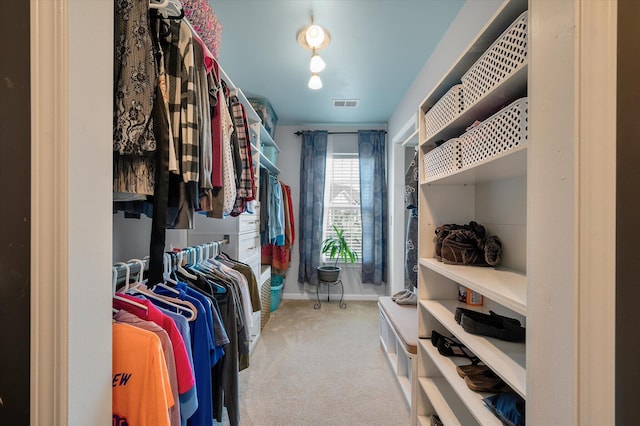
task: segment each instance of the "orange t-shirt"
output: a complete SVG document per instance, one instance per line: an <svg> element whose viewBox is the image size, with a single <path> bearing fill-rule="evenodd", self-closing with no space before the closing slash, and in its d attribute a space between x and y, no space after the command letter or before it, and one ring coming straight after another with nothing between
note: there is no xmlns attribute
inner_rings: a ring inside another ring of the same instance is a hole
<svg viewBox="0 0 640 426"><path fill-rule="evenodd" d="M112 382L113 412L113 426L127 425L134 426L142 425L170 426L169 410L174 404L169 378L160 340L154 333L124 323L114 323L112 327L113 345L113 377Z"/></svg>

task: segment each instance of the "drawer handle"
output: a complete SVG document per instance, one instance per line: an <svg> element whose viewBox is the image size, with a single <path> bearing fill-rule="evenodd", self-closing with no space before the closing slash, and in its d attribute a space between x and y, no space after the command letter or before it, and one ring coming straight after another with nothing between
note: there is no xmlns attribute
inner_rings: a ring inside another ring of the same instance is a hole
<svg viewBox="0 0 640 426"><path fill-rule="evenodd" d="M250 247L246 250L253 250L257 248L257 246L253 246L251 247Z"/></svg>

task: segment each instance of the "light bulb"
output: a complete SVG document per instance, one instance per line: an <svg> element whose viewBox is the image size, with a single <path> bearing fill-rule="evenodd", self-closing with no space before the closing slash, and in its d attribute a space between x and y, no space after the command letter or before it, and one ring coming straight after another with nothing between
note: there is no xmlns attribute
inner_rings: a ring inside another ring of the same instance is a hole
<svg viewBox="0 0 640 426"><path fill-rule="evenodd" d="M319 74L313 73L308 83L308 87L313 90L317 90L323 87L322 81L318 75Z"/></svg>
<svg viewBox="0 0 640 426"><path fill-rule="evenodd" d="M311 58L310 63L310 71L313 73L318 73L324 70L326 65L324 61L319 55L314 52L314 53Z"/></svg>
<svg viewBox="0 0 640 426"><path fill-rule="evenodd" d="M325 37L325 33L323 29L318 25L312 24L306 31L305 38L307 43L310 47L315 48L321 46L324 41Z"/></svg>

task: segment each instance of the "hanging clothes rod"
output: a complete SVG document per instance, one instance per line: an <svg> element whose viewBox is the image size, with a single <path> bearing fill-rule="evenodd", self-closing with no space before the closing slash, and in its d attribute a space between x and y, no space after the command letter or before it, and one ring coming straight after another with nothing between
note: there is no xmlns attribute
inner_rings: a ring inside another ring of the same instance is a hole
<svg viewBox="0 0 640 426"><path fill-rule="evenodd" d="M344 132L327 132L327 134L358 134L358 132L357 131L353 132L355 131L348 132L346 131ZM298 136L302 135L304 131L297 131L293 133ZM385 134L387 134L387 131L384 131Z"/></svg>
<svg viewBox="0 0 640 426"><path fill-rule="evenodd" d="M116 281L118 284L123 283L126 277L127 267L129 271L130 277L135 277L140 271L141 265L145 271L148 270L149 262L148 257L144 259L140 259L142 263L138 261L131 261L126 263L126 265L121 263L113 266L117 271ZM183 248L179 255L188 256L194 249L218 246L229 243L230 239L228 234L225 234L221 240L213 241L203 244Z"/></svg>

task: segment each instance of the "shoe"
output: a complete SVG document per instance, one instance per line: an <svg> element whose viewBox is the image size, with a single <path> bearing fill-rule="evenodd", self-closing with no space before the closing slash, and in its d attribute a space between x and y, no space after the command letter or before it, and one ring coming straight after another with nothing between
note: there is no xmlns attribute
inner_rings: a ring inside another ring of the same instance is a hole
<svg viewBox="0 0 640 426"><path fill-rule="evenodd" d="M464 377L465 382L470 389L479 392L493 392L497 393L501 392L505 392L510 390L509 386L500 378L496 376L493 377L484 375L468 375Z"/></svg>
<svg viewBox="0 0 640 426"><path fill-rule="evenodd" d="M496 316L497 321L488 324L477 319L472 315L462 314L460 324L465 331L471 334L492 337L502 340L513 342L525 342L526 330L519 325L507 320L504 317Z"/></svg>
<svg viewBox="0 0 640 426"><path fill-rule="evenodd" d="M441 334L435 330L432 330L431 337L430 339L433 346L437 348L439 340L444 340L446 339L458 345L462 345L462 344L459 340L454 337L448 337Z"/></svg>
<svg viewBox="0 0 640 426"><path fill-rule="evenodd" d="M457 372L460 377L463 378L468 375L481 375L494 376L495 374L488 366L483 364L479 365L479 358L476 362L472 362L472 364L466 365L457 366L456 369Z"/></svg>
<svg viewBox="0 0 640 426"><path fill-rule="evenodd" d="M444 356L449 357L464 357L470 359L472 362L478 359L466 346L462 344L456 343L450 339L446 338L441 338L437 343L437 348L439 353Z"/></svg>
<svg viewBox="0 0 640 426"><path fill-rule="evenodd" d="M485 239L484 254L485 262L491 266L496 266L500 263L502 254L502 244L500 240L497 236L492 236Z"/></svg>
<svg viewBox="0 0 640 426"><path fill-rule="evenodd" d="M396 303L400 305L417 305L417 296L414 292L408 291L408 293L396 299L395 302Z"/></svg>
<svg viewBox="0 0 640 426"><path fill-rule="evenodd" d="M395 300L406 295L411 291L407 289L404 289L392 295L392 301L397 301Z"/></svg>
<svg viewBox="0 0 640 426"><path fill-rule="evenodd" d="M442 248L442 244L444 240L450 232L469 227L466 225L447 224L440 226L435 229L434 245L435 251L435 256L438 261L442 261L442 254L441 256Z"/></svg>
<svg viewBox="0 0 640 426"><path fill-rule="evenodd" d="M504 316L497 314L491 310L489 314L485 314L481 312L469 309L457 307L455 312L454 317L457 323L460 324L461 320L463 314L477 321L482 322L489 325L495 326L499 326L503 320L507 321L519 326L521 325L520 321L517 319Z"/></svg>
<svg viewBox="0 0 640 426"><path fill-rule="evenodd" d="M439 417L435 414L431 416L430 425L431 426L443 426L443 424Z"/></svg>
<svg viewBox="0 0 640 426"><path fill-rule="evenodd" d="M501 393L484 398L483 401L486 405L505 425L518 426L524 426L525 422L525 401L518 395L513 392L509 392L505 393Z"/></svg>
<svg viewBox="0 0 640 426"><path fill-rule="evenodd" d="M490 266L485 262L484 249L484 239L479 239L478 234L485 234L478 229L477 231L470 229L462 229L450 232L444 239L442 243L441 252L442 262L446 264L481 266Z"/></svg>

